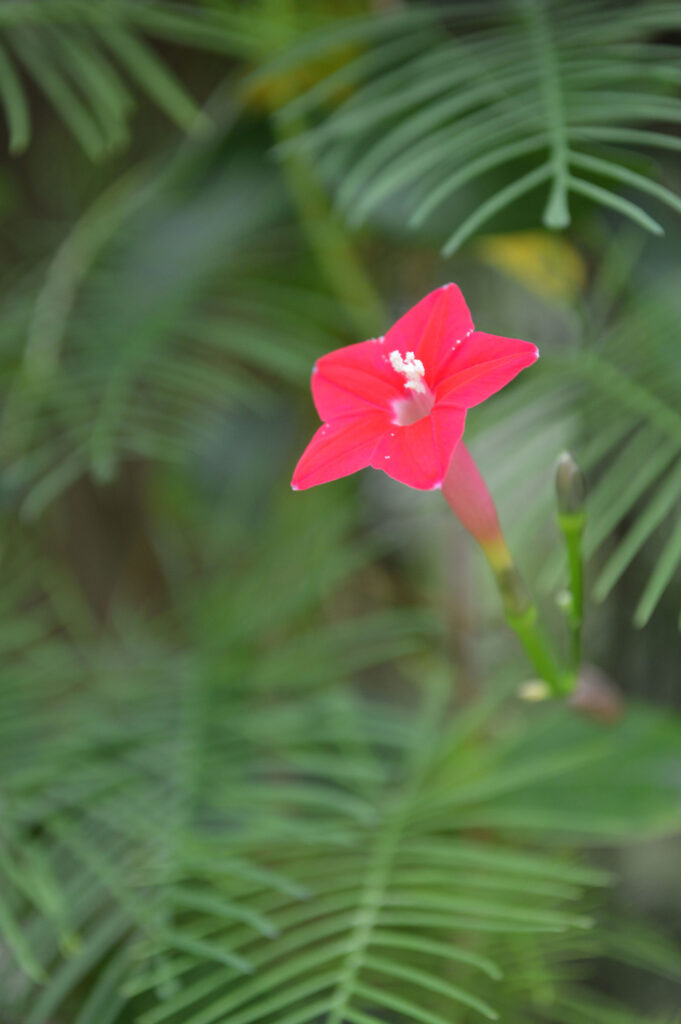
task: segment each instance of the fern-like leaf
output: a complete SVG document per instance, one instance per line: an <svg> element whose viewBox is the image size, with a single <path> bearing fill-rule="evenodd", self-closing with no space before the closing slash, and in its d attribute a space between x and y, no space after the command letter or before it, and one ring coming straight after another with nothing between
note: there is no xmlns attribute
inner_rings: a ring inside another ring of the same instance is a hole
<svg viewBox="0 0 681 1024"><path fill-rule="evenodd" d="M9 0L0 7L0 93L8 126L10 153L21 153L31 141L31 120L26 81L40 91L89 157L99 159L122 147L128 140L127 126L133 106L133 89L146 95L167 117L185 131L196 132L207 126L207 119L189 93L146 39L164 40L239 56L254 49L255 39L244 18L224 12L202 10L199 5L182 4L171 7L154 0L140 4L130 0L91 3L87 0Z"/></svg>
<svg viewBox="0 0 681 1024"><path fill-rule="evenodd" d="M467 6L458 5L386 16L365 25L368 53L350 62L343 76L337 71L330 85L351 85L352 94L290 145L304 146L316 154L352 224L359 224L394 195L405 195L414 227L431 220L459 223L444 241L443 255L450 255L490 219L541 186L548 186L542 220L550 228L564 228L570 221L570 196L583 196L630 219L655 234L663 227L628 194L644 193L679 213L681 198L647 173L630 166L631 149L678 150L678 139L670 132L681 116L676 48L656 43L655 35L678 26L678 11L673 3L656 4L642 16L639 4L620 6L615 20L608 5L570 6L549 0L510 0ZM314 114L325 92L317 85L282 110L281 118ZM659 126L657 131L641 130L642 124ZM474 208L462 221L460 210ZM495 171L504 176L498 186Z"/></svg>

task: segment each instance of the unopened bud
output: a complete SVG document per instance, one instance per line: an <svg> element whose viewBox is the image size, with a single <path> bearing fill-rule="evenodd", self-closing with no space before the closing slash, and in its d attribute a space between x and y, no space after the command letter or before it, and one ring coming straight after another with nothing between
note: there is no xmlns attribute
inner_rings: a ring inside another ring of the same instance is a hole
<svg viewBox="0 0 681 1024"><path fill-rule="evenodd" d="M571 454L566 451L559 456L556 467L555 483L559 513L563 516L577 516L583 513L586 496L586 483L584 475Z"/></svg>
<svg viewBox="0 0 681 1024"><path fill-rule="evenodd" d="M539 679L531 679L523 683L518 690L518 695L520 699L533 703L543 701L547 699L551 696L551 690L547 683Z"/></svg>

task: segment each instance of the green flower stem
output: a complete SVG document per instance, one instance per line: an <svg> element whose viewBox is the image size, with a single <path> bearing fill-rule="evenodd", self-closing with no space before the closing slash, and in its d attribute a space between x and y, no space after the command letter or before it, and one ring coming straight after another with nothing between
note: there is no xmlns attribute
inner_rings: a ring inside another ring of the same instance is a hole
<svg viewBox="0 0 681 1024"><path fill-rule="evenodd" d="M287 150L282 159L282 168L289 187L289 191L299 213L303 229L328 281L343 304L349 317L355 325L361 337L378 335L385 325L386 315L379 297L350 239L342 219L332 208L314 165L302 148ZM306 129L303 121L285 124L276 118L274 124L280 142L289 142Z"/></svg>
<svg viewBox="0 0 681 1024"><path fill-rule="evenodd" d="M581 544L586 518L586 481L578 464L570 452L566 451L558 457L555 479L559 526L564 536L568 555L569 585L566 593L559 603L566 615L570 635L571 663L574 675L578 673L581 661L581 639L583 612L583 561Z"/></svg>
<svg viewBox="0 0 681 1024"><path fill-rule="evenodd" d="M489 558L504 607L506 621L518 637L522 646L539 677L548 687L550 696L563 696L572 689L573 681L572 674L567 674L560 665L553 651L552 646L540 626L537 606L520 574L511 560L501 568L495 561Z"/></svg>
<svg viewBox="0 0 681 1024"><path fill-rule="evenodd" d="M571 663L574 670L578 670L581 660L581 639L583 616L583 571L582 538L585 522L585 516L583 512L569 514L565 513L558 515L559 525L565 539L568 558L569 578L568 600L564 604L571 636Z"/></svg>

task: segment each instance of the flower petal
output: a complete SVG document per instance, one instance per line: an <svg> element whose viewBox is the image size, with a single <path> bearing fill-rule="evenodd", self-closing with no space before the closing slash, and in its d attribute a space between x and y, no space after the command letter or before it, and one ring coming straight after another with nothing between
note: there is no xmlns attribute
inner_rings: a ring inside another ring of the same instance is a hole
<svg viewBox="0 0 681 1024"><path fill-rule="evenodd" d="M463 408L469 408L480 403L505 386L522 370L533 363L539 357L538 349L532 344L518 339L502 337L475 331L462 343L443 368L443 377L436 388L436 405L442 401Z"/></svg>
<svg viewBox="0 0 681 1024"><path fill-rule="evenodd" d="M412 351L424 363L426 380L433 390L441 375L442 368L460 341L468 336L474 329L473 321L460 289L455 284L448 284L430 293L398 320L385 336L385 345L388 352L397 348L404 357L407 351Z"/></svg>
<svg viewBox="0 0 681 1024"><path fill-rule="evenodd" d="M291 485L294 490L305 489L349 475L370 465L377 446L392 425L386 413L370 412L363 416L349 417L330 424L324 424L313 436L296 467Z"/></svg>
<svg viewBox="0 0 681 1024"><path fill-rule="evenodd" d="M371 463L374 468L381 469L393 478L413 488L427 490L439 487L445 477L453 452L463 433L465 422L465 411L457 409L434 410L431 414L407 426L392 426L377 447Z"/></svg>
<svg viewBox="0 0 681 1024"><path fill-rule="evenodd" d="M335 350L320 358L315 365L311 381L312 394L318 413L323 420L333 420L344 416L362 414L378 409L390 411L394 400L404 395L403 380L390 364L385 342L377 338Z"/></svg>

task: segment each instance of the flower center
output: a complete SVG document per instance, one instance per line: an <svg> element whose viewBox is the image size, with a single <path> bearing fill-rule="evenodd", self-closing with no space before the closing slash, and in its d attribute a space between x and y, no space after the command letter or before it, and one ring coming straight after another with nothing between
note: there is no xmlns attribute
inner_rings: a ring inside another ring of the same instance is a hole
<svg viewBox="0 0 681 1024"><path fill-rule="evenodd" d="M407 352L404 358L398 350L393 350L389 355L389 360L394 370L404 377L404 387L409 392L409 396L402 399L398 399L393 402L396 423L401 426L406 426L416 422L429 414L433 405L433 397L425 381L425 369L422 361L416 358L413 352Z"/></svg>
<svg viewBox="0 0 681 1024"><path fill-rule="evenodd" d="M428 389L424 381L425 371L424 365L420 360L416 358L413 352L407 352L405 359L398 350L393 350L389 355L389 359L392 366L396 371L406 377L404 387L416 393L426 393Z"/></svg>

